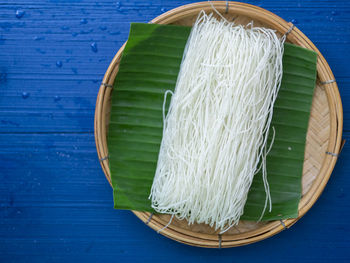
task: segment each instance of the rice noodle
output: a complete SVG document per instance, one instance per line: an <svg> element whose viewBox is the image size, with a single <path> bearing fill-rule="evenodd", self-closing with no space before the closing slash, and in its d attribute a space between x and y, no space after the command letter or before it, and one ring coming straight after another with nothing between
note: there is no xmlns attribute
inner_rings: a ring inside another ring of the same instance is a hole
<svg viewBox="0 0 350 263"><path fill-rule="evenodd" d="M157 167L150 195L152 206L157 212L171 214L179 219L186 219L190 223L206 223L224 232L230 227L238 223L243 212L249 190L255 174L261 169L266 193L264 212L268 205L271 211L271 199L267 180L266 159L269 150L267 142L273 111L273 106L279 89L282 76L282 59L284 38L279 39L274 30L259 27L235 25L224 20L219 21L214 17L202 12L193 27L186 46L175 90L172 96L168 113L165 117L165 102L163 109L164 127Z"/></svg>

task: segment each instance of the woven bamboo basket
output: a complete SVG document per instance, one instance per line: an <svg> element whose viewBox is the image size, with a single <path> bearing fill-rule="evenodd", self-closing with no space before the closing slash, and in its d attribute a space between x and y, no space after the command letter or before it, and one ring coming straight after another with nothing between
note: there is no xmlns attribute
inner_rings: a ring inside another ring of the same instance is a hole
<svg viewBox="0 0 350 263"><path fill-rule="evenodd" d="M342 135L343 115L340 95L332 72L327 62L312 42L298 29L291 23L287 22L276 15L262 8L244 3L223 1L211 2L219 12L229 20L233 20L237 23L244 24L254 20L254 25L263 26L274 29L282 35L288 32L287 41L312 50L318 53L317 68L317 82L313 99L307 135L302 181L302 196L299 206L299 213L298 218L292 219L256 223L256 222L241 221L238 225L221 235L213 229L204 224L197 224L188 226L187 222L174 219L172 224L159 233L170 238L183 243L195 246L217 248L240 246L259 241L272 236L291 226L301 218L311 207L321 194L331 174L342 146ZM107 135L110 112L112 86L117 75L119 62L124 48L125 43L116 54L105 74L102 84L99 90L97 99L94 124L96 145L102 168L108 181L111 183L108 156ZM200 11L212 12L213 10L209 2L200 2L179 7L169 11L153 19L150 23L167 24L192 25ZM152 215L147 212L132 211L135 215L149 226L155 230L161 229L168 223L170 216L166 215Z"/></svg>

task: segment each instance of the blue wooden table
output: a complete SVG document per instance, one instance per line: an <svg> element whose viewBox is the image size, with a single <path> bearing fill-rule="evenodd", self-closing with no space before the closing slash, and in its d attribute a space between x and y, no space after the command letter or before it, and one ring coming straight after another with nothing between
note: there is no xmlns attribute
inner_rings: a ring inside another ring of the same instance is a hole
<svg viewBox="0 0 350 263"><path fill-rule="evenodd" d="M127 38L130 22L146 22L168 10L194 1L147 0L115 1L48 0L44 1L2 0L0 6L0 262L121 262L198 262L254 262L350 262L350 228L348 223L350 216L350 175L350 144L345 146L325 191L311 210L292 228L264 241L243 247L227 249L205 249L186 246L163 237L147 227L129 211L113 210L112 191L104 176L97 158L94 141L93 126L95 102L100 82L113 56ZM296 24L317 46L330 64L338 83L344 106L344 139L350 139L350 69L349 65L350 43L350 4L347 0L339 1L266 0L247 2L263 7Z"/></svg>

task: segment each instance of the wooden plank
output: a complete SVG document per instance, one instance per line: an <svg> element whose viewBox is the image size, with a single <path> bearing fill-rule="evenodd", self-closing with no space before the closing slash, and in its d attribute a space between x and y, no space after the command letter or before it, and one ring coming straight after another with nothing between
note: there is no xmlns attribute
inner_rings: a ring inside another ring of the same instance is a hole
<svg viewBox="0 0 350 263"><path fill-rule="evenodd" d="M349 258L350 240L348 219L350 215L350 196L347 190L350 186L349 168L350 147L346 144L331 178L323 194L312 209L292 228L262 242L244 247L221 250L198 249L177 243L157 234L128 211L117 211L112 209L112 191L102 173L96 154L93 133L93 118L95 101L100 81L112 58L127 37L130 22L146 22L170 9L193 1L102 0L97 3L91 0L77 1L43 1L3 0L0 4L0 231L0 262L48 262L81 261L90 262L109 261L113 262L156 261L208 262L217 261L307 262L347 262ZM350 71L347 58L350 42L350 7L348 1L293 1L281 0L251 1L247 3L257 4L292 22L314 41L329 63L337 79L344 104L344 137L350 140L350 106L349 101ZM16 17L17 9L25 12L21 18ZM97 43L97 53L92 48L91 43Z"/></svg>
<svg viewBox="0 0 350 263"><path fill-rule="evenodd" d="M98 86L111 59L122 44L127 38L130 22L145 22L169 9L192 1L156 2L139 1L121 2L108 1L97 3L88 1L68 3L63 1L58 4L54 2L28 2L7 1L1 5L0 21L1 31L0 73L1 97L0 132L23 131L61 131L92 131L93 112ZM350 23L346 16L350 12L350 8L345 1L312 3L308 2L278 4L274 1L264 1L264 7L286 19L292 21L314 41L329 62L341 87L348 85L350 81L347 66L342 54L346 54L350 33L348 28ZM63 98L71 96L72 92L76 94L75 102L63 99L59 102L53 100L55 96ZM56 116L58 111L68 113L67 122L63 124L65 116ZM16 18L16 10L22 10L26 13L20 18ZM44 93L53 91L56 87L60 89L51 97ZM345 107L345 129L349 129L347 122L348 111ZM28 108L29 112L26 119L20 117ZM97 51L93 51L91 45L96 42ZM22 99L23 92L29 98ZM54 125L57 120L58 126Z"/></svg>
<svg viewBox="0 0 350 263"><path fill-rule="evenodd" d="M113 210L112 191L99 167L94 147L93 134L19 134L10 136L0 133L0 167L5 167L0 174L0 225L0 257L4 263L14 259L21 260L25 256L27 261L45 260L50 261L81 259L91 261L98 258L108 260L114 257L125 260L138 260L141 253L143 260L151 260L157 250L157 259L160 261L176 255L186 253L185 263L203 256L203 260L228 259L233 256L250 261L259 259L262 254L274 254L273 258L269 258L269 262L290 262L303 258L309 262L317 261L322 262L337 258L339 262L344 261L348 255L350 236L343 234L349 231L348 219L350 215L350 196L346 193L350 186L350 181L347 175L350 165L347 161L350 157L350 147L345 147L333 175L322 196L308 214L290 229L262 242L248 246L218 251L201 249L184 246L167 239L150 229L128 211ZM286 259L285 253L298 250ZM346 133L346 138L350 138L350 133Z"/></svg>

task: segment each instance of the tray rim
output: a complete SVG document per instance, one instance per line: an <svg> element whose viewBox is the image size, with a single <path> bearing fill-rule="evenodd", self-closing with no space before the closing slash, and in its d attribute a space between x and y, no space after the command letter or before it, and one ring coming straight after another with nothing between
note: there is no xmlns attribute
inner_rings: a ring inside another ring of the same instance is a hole
<svg viewBox="0 0 350 263"><path fill-rule="evenodd" d="M272 221L264 226L255 230L236 235L228 235L204 234L191 231L177 227L170 226L159 233L179 242L195 246L206 247L231 247L244 245L256 242L272 236L289 227L296 223L313 205L317 201L329 179L337 160L337 156L326 155L320 172L309 190L302 198L299 204L299 214L298 218L279 221ZM226 12L227 8L229 12L241 14L248 16L252 14L256 18L273 25L280 33L287 32L293 25L293 29L287 36L288 40L296 44L312 50L318 53L317 70L319 81L326 82L330 80L334 80L334 76L327 62L319 51L315 46L297 27L265 9L253 5L237 2L222 1L210 2L199 2L178 7L167 12L151 20L150 23L167 24L175 21L192 14L197 13L201 10L212 10L211 3L220 12ZM108 155L106 140L103 140L103 136L106 137L106 128L104 124L106 123L106 102L111 94L111 90L107 85L112 85L116 76L121 55L126 43L124 43L115 56L107 69L98 93L96 104L94 124L94 130L96 147L101 166L108 181L111 185L108 160L104 158ZM330 114L330 136L327 151L338 154L341 150L342 138L343 112L341 100L336 81L325 85L325 91L327 95ZM157 231L162 228L166 224L154 215L149 223L150 213L146 212L132 211L137 217L153 229Z"/></svg>

